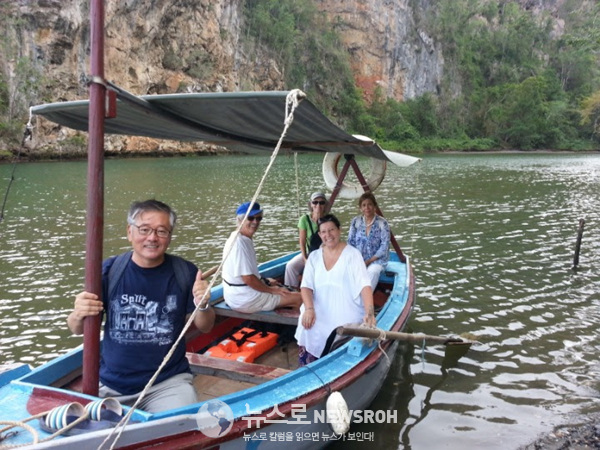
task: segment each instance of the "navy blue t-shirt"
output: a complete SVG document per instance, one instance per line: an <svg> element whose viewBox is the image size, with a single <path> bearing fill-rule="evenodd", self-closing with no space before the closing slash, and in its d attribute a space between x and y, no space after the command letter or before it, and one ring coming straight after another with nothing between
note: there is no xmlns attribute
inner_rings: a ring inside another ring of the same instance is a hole
<svg viewBox="0 0 600 450"><path fill-rule="evenodd" d="M198 268L186 260L189 267L190 279L188 292L182 292L175 275L171 255L165 255L165 261L160 266L152 268L142 268L130 260L127 265L120 280L115 286L113 298L108 299L108 273L116 257L108 258L103 264L103 293L106 318L105 322L100 365L100 379L103 384L123 394L135 394L143 389L162 361L183 329L186 315L194 310L192 288ZM174 353L158 377L155 383L163 381L177 374L189 372L189 364L185 356L185 339L182 339Z"/></svg>

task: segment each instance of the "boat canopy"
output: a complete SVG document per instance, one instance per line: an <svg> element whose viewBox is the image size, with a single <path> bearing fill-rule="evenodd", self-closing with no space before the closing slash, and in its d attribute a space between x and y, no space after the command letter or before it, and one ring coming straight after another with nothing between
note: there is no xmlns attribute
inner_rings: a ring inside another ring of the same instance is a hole
<svg viewBox="0 0 600 450"><path fill-rule="evenodd" d="M287 97L290 91L195 93L135 96L110 83L108 89L116 93L116 117L105 119L105 133L137 136L184 141L201 141L218 145L244 153L260 153L273 150L280 138L284 125ZM296 152L338 152L344 154L361 155L381 160L386 160L400 166L408 166L420 159L384 150L370 138L349 134L330 121L307 99L303 99L294 113L294 119L282 143L281 148ZM46 104L33 107L32 112L60 125L87 132L88 124L89 100L81 100Z"/></svg>

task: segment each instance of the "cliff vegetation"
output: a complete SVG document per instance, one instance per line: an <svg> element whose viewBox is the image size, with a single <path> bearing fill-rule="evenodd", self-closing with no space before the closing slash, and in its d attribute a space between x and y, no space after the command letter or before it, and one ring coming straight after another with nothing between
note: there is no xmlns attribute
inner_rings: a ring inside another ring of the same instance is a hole
<svg viewBox="0 0 600 450"><path fill-rule="evenodd" d="M411 152L458 150L519 149L597 150L600 146L600 2L584 0L444 0L432 3L426 0L197 0L107 0L107 77L135 94L302 88L325 114L350 132L369 135L387 148ZM10 158L22 149L21 140L29 106L43 102L85 98L87 89L81 82L87 69L89 13L86 2L46 0L36 1L0 2L0 150L0 158ZM37 140L26 148L28 157L81 156L85 151L85 135L40 123ZM118 137L107 142L107 152L113 154L206 151L196 146L185 148L176 143L163 143L148 139Z"/></svg>

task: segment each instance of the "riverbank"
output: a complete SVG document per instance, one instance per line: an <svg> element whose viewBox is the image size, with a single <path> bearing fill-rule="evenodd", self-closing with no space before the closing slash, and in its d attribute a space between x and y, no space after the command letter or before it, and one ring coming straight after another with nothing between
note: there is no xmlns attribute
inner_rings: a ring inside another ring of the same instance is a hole
<svg viewBox="0 0 600 450"><path fill-rule="evenodd" d="M581 423L561 426L556 428L553 432L539 437L533 442L524 447L522 447L518 450L571 450L600 449L600 413L581 419Z"/></svg>
<svg viewBox="0 0 600 450"><path fill-rule="evenodd" d="M230 155L236 153L222 147L211 145L206 145L201 148L187 149L159 148L155 150L131 151L106 151L104 156L108 159L117 158L125 159L142 158L162 158L219 155ZM81 149L61 150L55 151L43 151L33 152L25 150L20 152L0 151L0 163L27 162L72 161L85 160L87 156L87 150ZM494 150L452 151L430 151L422 153L399 152L419 157L425 154L468 155L479 154L483 155L502 154L598 154L600 150L588 150L584 151L574 150L511 150L500 149Z"/></svg>

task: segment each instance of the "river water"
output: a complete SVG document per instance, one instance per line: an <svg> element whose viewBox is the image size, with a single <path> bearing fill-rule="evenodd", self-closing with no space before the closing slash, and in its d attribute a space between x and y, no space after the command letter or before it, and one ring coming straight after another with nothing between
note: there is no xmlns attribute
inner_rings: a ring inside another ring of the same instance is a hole
<svg viewBox="0 0 600 450"><path fill-rule="evenodd" d="M429 155L412 168L388 168L386 178L375 194L403 249L413 262L417 285L417 303L407 329L434 335L465 334L479 341L464 356L435 345L402 346L383 389L370 409L397 411L397 424L354 425L352 431L368 433L380 448L421 449L516 449L534 440L537 435L600 410L599 319L600 307L600 155L545 154ZM82 338L71 336L64 323L76 293L82 289L85 233L85 162L55 162L17 165L0 230L0 364L22 362L36 366L80 344ZM237 204L250 199L269 160L265 156L208 156L183 158L114 160L106 161L105 257L129 248L125 235L126 210L133 199L157 198L171 204L180 216L170 250L206 269L218 263L226 237L235 225L234 214ZM308 193L324 189L319 156L299 155L297 170L292 156L282 155L266 179L260 199L266 215L255 238L260 261L296 249L298 214L305 210ZM337 199L334 211L346 225L358 212L354 200ZM572 267L579 220L586 219L578 269ZM0 194L4 197L13 167L0 164ZM373 442L354 442L352 448L373 447Z"/></svg>

